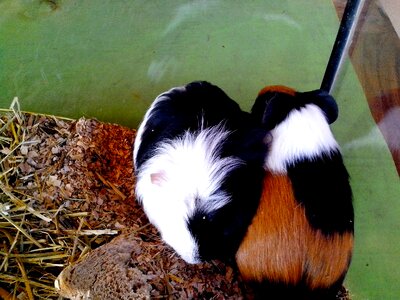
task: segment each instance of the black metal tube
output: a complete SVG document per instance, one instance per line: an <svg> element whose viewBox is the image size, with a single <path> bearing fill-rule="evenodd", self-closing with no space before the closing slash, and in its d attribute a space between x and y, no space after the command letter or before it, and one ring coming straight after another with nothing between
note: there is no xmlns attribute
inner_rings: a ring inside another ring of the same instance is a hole
<svg viewBox="0 0 400 300"><path fill-rule="evenodd" d="M355 28L357 24L358 17L361 11L364 1L365 0L348 0L344 11L337 35L325 72L321 85L321 89L329 93L331 93L339 72L339 70L347 54L348 50Z"/></svg>

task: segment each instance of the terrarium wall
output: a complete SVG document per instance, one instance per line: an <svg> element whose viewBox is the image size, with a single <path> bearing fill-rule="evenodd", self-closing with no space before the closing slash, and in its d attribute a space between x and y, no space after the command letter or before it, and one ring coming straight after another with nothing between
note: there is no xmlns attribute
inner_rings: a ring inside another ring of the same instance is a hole
<svg viewBox="0 0 400 300"><path fill-rule="evenodd" d="M207 80L221 87L246 110L250 108L259 90L266 85L279 84L287 85L303 91L319 88L338 28L344 1L319 0L253 1L202 0L194 1L82 1L2 0L0 4L0 108L7 108L14 96L18 96L23 110L75 118L87 116L136 128L147 107L157 95L173 86L181 85L194 80ZM346 62L334 91L340 110L339 118L333 126L351 176L356 214L356 246L352 264L346 283L355 299L393 299L400 294L398 282L400 275L400 241L398 237L400 206L399 172L396 168L400 153L399 65L393 63L400 54L398 20L393 13L398 5L395 0L367 1L352 48L352 58Z"/></svg>

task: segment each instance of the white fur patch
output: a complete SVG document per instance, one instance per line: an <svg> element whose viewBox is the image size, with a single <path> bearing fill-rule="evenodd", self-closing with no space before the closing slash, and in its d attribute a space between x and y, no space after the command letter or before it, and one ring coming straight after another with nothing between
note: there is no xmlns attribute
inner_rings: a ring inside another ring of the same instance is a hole
<svg viewBox="0 0 400 300"><path fill-rule="evenodd" d="M181 137L161 143L157 149L154 156L142 165L139 171L136 186L136 193L149 219L160 231L163 239L186 261L190 263L198 263L198 246L187 225L187 221L193 214L197 207L206 212L213 211L227 204L230 200L229 195L220 190L221 185L227 173L241 164L241 160L234 157L220 158L220 147L229 134L221 125L201 130L195 133L187 132Z"/></svg>
<svg viewBox="0 0 400 300"><path fill-rule="evenodd" d="M317 106L313 104L307 104L304 108L292 111L285 120L272 130L272 140L270 152L267 157L265 164L265 168L277 173L285 173L288 165L302 158L311 158L319 156L324 153L330 153L339 147L332 133L322 110Z"/></svg>
<svg viewBox="0 0 400 300"><path fill-rule="evenodd" d="M137 153L140 146L143 133L148 120L153 112L154 107L160 102L165 100L169 100L170 98L170 93L176 90L178 90L182 92L186 91L184 86L181 87L176 87L172 88L169 90L158 95L151 105L149 109L147 111L137 131L136 137L135 139L133 152L133 156L134 164L136 161Z"/></svg>

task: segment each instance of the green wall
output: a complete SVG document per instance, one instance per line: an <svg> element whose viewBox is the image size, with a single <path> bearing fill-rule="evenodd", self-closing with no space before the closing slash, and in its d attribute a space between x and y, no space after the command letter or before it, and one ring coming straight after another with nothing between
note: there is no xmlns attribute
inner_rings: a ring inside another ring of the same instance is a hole
<svg viewBox="0 0 400 300"><path fill-rule="evenodd" d="M72 117L88 116L132 126L137 125L148 104L161 92L173 86L180 85L192 80L205 79L221 86L230 95L242 103L243 108L248 109L258 90L267 84L279 83L294 86L300 89L311 89L319 86L336 32L337 18L329 1L124 1L109 0L57 1L56 7L49 1L2 0L0 4L0 106L6 107L14 96L19 96L23 107L28 110Z"/></svg>
<svg viewBox="0 0 400 300"><path fill-rule="evenodd" d="M156 96L170 87L201 79L210 81L218 85L241 104L242 108L248 110L257 93L264 85L285 84L304 91L319 87L337 30L338 21L334 7L330 0L234 1L223 0L217 1L84 0L78 1L0 0L0 107L7 108L14 96L18 96L24 110L76 118L84 116L134 127L138 125L147 107ZM398 233L400 226L399 179L384 140L372 119L361 88L351 66L348 63L335 93L340 109L340 119L332 126L341 145L352 179L356 212L356 249L347 282L355 299L395 299L400 294L399 279L400 250Z"/></svg>

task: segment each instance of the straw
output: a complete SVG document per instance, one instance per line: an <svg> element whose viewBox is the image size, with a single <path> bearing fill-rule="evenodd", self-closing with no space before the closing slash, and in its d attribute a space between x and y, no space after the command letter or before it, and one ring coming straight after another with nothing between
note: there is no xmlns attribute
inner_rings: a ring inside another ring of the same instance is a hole
<svg viewBox="0 0 400 300"><path fill-rule="evenodd" d="M99 228L91 228L86 220L91 214L87 211L83 211L79 205L68 205L69 202L81 204L87 200L67 196L63 197L62 193L67 194L57 184L62 181L55 174L62 165L66 153L58 156L56 145L61 148L70 135L70 130L74 121L70 119L22 112L18 98L14 98L8 110L0 109L0 238L3 242L0 251L0 298L5 299L25 298L30 300L39 298L60 299L54 287L54 281L57 276L68 264L73 262L92 249L92 243L97 244L101 235L103 244L119 232L99 225ZM103 177L103 181L122 199L127 197L112 183ZM51 197L54 201L50 202Z"/></svg>

